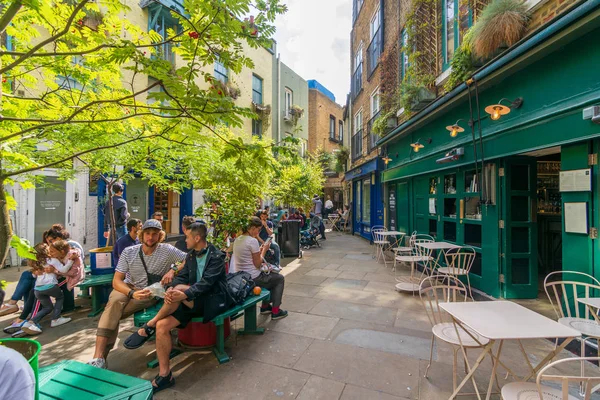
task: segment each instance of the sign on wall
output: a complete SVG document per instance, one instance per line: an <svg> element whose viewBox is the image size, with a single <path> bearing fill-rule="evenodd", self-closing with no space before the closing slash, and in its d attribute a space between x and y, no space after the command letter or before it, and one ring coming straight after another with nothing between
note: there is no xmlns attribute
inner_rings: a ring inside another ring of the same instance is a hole
<svg viewBox="0 0 600 400"><path fill-rule="evenodd" d="M582 169L578 170L562 171L560 173L560 192L591 191L591 169Z"/></svg>
<svg viewBox="0 0 600 400"><path fill-rule="evenodd" d="M390 226L390 230L395 231L396 229L396 200L395 185L390 188L389 194L389 198L388 205L389 203Z"/></svg>

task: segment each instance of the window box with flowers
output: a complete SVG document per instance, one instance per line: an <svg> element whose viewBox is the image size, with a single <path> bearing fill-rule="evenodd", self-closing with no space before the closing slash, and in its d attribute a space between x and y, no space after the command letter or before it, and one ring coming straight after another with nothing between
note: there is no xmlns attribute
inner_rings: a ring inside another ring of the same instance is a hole
<svg viewBox="0 0 600 400"><path fill-rule="evenodd" d="M291 123L295 126L297 125L300 118L302 118L304 111L304 109L298 105L292 105L289 110L290 118Z"/></svg>

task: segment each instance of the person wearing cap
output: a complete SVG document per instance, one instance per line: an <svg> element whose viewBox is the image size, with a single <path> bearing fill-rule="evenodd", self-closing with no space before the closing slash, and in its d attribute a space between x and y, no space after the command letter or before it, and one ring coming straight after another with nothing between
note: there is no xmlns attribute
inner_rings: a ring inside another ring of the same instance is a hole
<svg viewBox="0 0 600 400"><path fill-rule="evenodd" d="M126 226L127 221L130 215L128 212L127 204L126 200L122 198L123 192L123 186L118 183L114 183L111 188L113 192L112 203L114 216L116 235L116 240L113 242L128 234ZM111 219L109 213L109 204L107 200L104 210L104 238L108 239L109 237L110 225Z"/></svg>
<svg viewBox="0 0 600 400"><path fill-rule="evenodd" d="M228 291L225 264L225 254L207 241L207 225L199 222L193 222L186 230L186 242L189 252L183 266L166 291L164 304L157 314L137 331L128 337L123 344L126 349L137 349L147 342L151 336L156 335L156 352L159 364L159 372L152 383L155 393L173 385L175 381L170 369L169 356L172 349L172 339L169 331L175 328L185 328L194 317L204 317L205 321L209 321L229 308L234 302Z"/></svg>
<svg viewBox="0 0 600 400"><path fill-rule="evenodd" d="M129 316L136 312L152 306L156 301L147 287L156 282L166 285L172 282L180 263L185 259L186 253L179 250L169 244L163 243L165 234L159 221L152 219L145 221L139 233L140 244L128 247L122 252L117 265L112 284L113 288L98 325L94 358L87 363L100 368L107 368L106 359L109 352L113 347L116 341L120 320Z"/></svg>

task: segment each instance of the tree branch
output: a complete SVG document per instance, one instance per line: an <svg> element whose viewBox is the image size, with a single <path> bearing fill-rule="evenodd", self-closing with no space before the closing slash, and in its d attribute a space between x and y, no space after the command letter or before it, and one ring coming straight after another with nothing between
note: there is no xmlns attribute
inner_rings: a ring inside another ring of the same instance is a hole
<svg viewBox="0 0 600 400"><path fill-rule="evenodd" d="M55 122L44 124L37 125L6 136L0 138L0 143L4 142L11 139L15 137L21 136L31 131L57 125L65 124L71 121L79 114L85 110L95 105L100 104L104 104L117 103L128 99L133 98L143 93L148 91L154 87L161 84L161 81L157 81L146 88L118 99L104 100L96 100L89 103L81 107L75 111L67 118L59 122ZM0 117L0 121L2 120Z"/></svg>
<svg viewBox="0 0 600 400"><path fill-rule="evenodd" d="M22 52L8 51L0 51L0 56L4 55L17 56L21 57L29 54L27 58L42 57L74 56L90 54L106 48L117 49L122 49L130 46L128 46L109 44L102 44L90 49L73 52L59 52L39 53L31 54ZM182 42L173 40L187 31L182 31L182 32L162 42L142 45L134 45L133 47L140 49L160 46L169 43L178 43Z"/></svg>
<svg viewBox="0 0 600 400"><path fill-rule="evenodd" d="M56 34L42 41L32 48L26 53L18 58L14 61L6 66L0 69L0 74L3 74L7 71L17 66L22 63L26 60L38 50L43 47L50 43L55 42L59 38L69 32L69 30L77 13L82 10L84 6L89 0L81 0L81 2L76 6L71 14L67 20L67 22L64 28Z"/></svg>
<svg viewBox="0 0 600 400"><path fill-rule="evenodd" d="M40 166L40 165L28 168L18 171L11 172L6 174L0 175L0 182L12 176L24 174L38 170L43 169L50 168L54 166L59 165L68 161L74 158L76 158L91 152L109 149L119 147L126 144L142 139L151 139L157 137L162 136L163 133L158 134L146 136L141 135L116 144L96 147L78 152L71 155L60 160L54 161Z"/></svg>
<svg viewBox="0 0 600 400"><path fill-rule="evenodd" d="M22 1L16 0L10 5L0 19L0 33L4 33L5 30L22 6Z"/></svg>

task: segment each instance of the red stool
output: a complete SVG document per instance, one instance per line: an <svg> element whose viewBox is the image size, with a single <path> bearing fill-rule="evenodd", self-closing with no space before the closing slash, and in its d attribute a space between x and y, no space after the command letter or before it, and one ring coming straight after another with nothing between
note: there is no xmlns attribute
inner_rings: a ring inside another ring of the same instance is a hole
<svg viewBox="0 0 600 400"><path fill-rule="evenodd" d="M191 322L184 328L178 330L178 338L180 343L186 346L193 347L210 347L216 345L216 325L212 322L207 323ZM230 318L223 320L225 339L227 339L230 335Z"/></svg>

